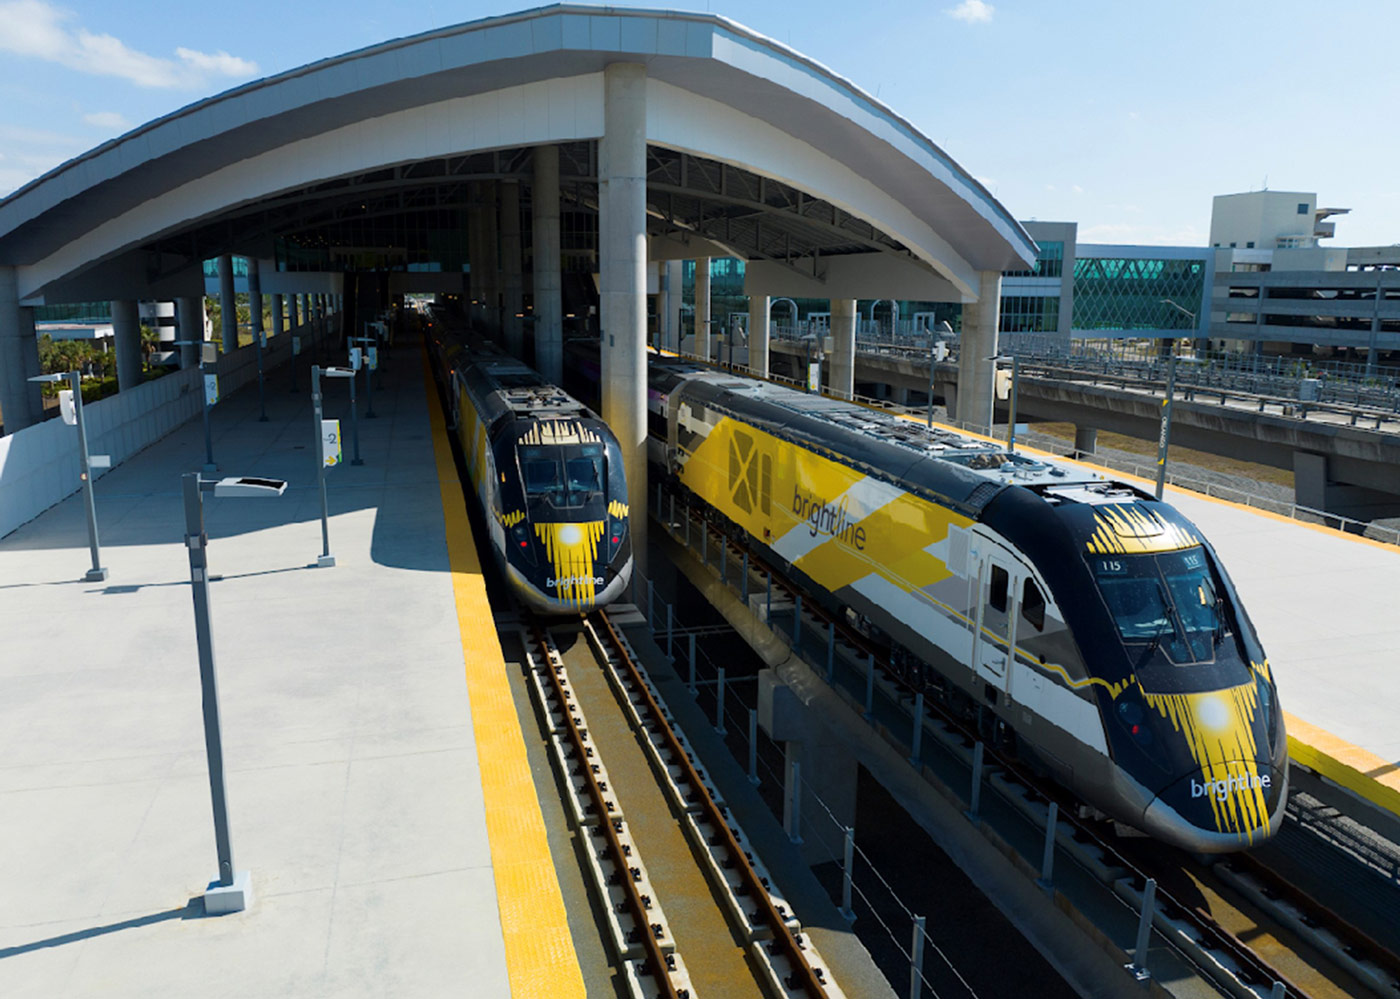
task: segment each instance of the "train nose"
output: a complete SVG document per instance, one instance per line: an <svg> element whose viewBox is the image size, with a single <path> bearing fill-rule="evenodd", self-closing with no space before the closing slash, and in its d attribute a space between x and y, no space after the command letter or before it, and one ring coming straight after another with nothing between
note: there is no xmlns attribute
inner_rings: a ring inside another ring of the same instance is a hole
<svg viewBox="0 0 1400 999"><path fill-rule="evenodd" d="M1165 786L1147 808L1145 818L1149 831L1188 850L1211 853L1235 851L1261 843L1275 833L1282 821L1287 788L1287 772L1269 764L1241 760L1214 764L1184 775Z"/></svg>

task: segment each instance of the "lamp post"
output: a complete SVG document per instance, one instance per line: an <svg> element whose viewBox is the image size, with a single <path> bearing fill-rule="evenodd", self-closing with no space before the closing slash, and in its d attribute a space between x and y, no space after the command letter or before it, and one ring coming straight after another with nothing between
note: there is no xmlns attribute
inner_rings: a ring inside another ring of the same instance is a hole
<svg viewBox="0 0 1400 999"><path fill-rule="evenodd" d="M1158 466L1155 490L1156 499L1161 500L1163 495L1169 444L1170 427L1176 369L1177 351L1176 337L1172 337L1168 365L1167 383L1162 406L1162 416L1159 434ZM1165 304L1190 317L1192 330L1197 326L1197 314L1168 298L1159 300L1161 304Z"/></svg>
<svg viewBox="0 0 1400 999"><path fill-rule="evenodd" d="M282 495L286 487L286 481L246 477L232 477L216 480L202 478L197 472L182 475L185 514L186 544L189 561L200 671L205 741L214 823L219 876L208 887L204 897L206 914L219 914L244 910L252 903L251 874L247 871L236 871L232 850L222 752L220 720L211 625L208 566L206 551L208 541L203 518L203 494L210 491L217 497L269 498Z"/></svg>
<svg viewBox="0 0 1400 999"><path fill-rule="evenodd" d="M1009 394L1009 419L1007 441L1007 447L1008 453L1014 453L1015 447L1015 434L1019 373L1019 366L1017 356L1013 354L1009 355L1000 354L985 359L993 363L994 393L995 397L995 378L999 363L1008 360L1012 362L1012 376ZM993 414L995 402L993 400Z"/></svg>
<svg viewBox="0 0 1400 999"><path fill-rule="evenodd" d="M372 372L377 365L377 341L375 337L368 336L352 337L347 337L348 341L364 344L363 358L356 358L352 352L352 362L351 367L357 371L362 365L366 373L367 399L367 411L366 416L369 420L377 417L373 407Z"/></svg>
<svg viewBox="0 0 1400 999"><path fill-rule="evenodd" d="M80 372L75 370L64 373L56 373L31 377L27 381L41 383L58 383L66 380L69 384L74 418L70 421L64 412L64 421L76 424L78 435L81 469L80 477L83 483L91 560L91 567L84 576L85 581L94 582L106 580L108 573L107 569L101 566L99 541L92 470L95 458L99 467L110 467L110 456L92 456L89 452L82 397Z"/></svg>
<svg viewBox="0 0 1400 999"><path fill-rule="evenodd" d="M944 360L949 356L949 352L946 341L937 341L934 337L935 332L952 335L954 331L948 321L944 320L939 322L935 328L929 330L929 344L930 350L929 375L926 422L930 431L932 426L933 405L936 363Z"/></svg>
<svg viewBox="0 0 1400 999"><path fill-rule="evenodd" d="M313 364L312 369L313 430L316 443L315 452L321 507L323 550L317 561L318 567L333 567L336 561L330 551L328 524L328 505L325 478L325 471L328 466L323 419L322 395L320 385L320 376L349 379L353 405L355 373L351 368L335 367L323 369ZM354 464L361 464L358 455L358 436L356 432ZM337 463L339 459L339 447L337 442Z"/></svg>
<svg viewBox="0 0 1400 999"><path fill-rule="evenodd" d="M200 347L201 351L200 371L203 388L203 419L206 448L206 462L202 470L209 475L218 470L212 455L211 409L218 401L218 385L217 366L218 346L208 341L188 341L178 340L174 342L177 346L192 345Z"/></svg>

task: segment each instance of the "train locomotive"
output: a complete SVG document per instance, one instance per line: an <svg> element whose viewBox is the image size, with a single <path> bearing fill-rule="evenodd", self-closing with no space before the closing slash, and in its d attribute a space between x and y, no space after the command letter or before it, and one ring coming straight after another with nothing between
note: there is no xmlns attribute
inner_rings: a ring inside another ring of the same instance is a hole
<svg viewBox="0 0 1400 999"><path fill-rule="evenodd" d="M1216 854L1256 846L1277 831L1283 819L1288 777L1284 723L1268 661L1234 587L1210 544L1180 512L1128 483L1111 479L1075 463L1011 453L995 442L917 423L883 412L678 362L652 358L649 399L652 454L682 487L764 548L779 567L889 647L915 683L983 723L1109 819L1190 851Z"/></svg>
<svg viewBox="0 0 1400 999"><path fill-rule="evenodd" d="M605 423L582 404L488 342L473 340L445 332L437 325L432 345L475 496L488 530L490 546L513 592L529 607L543 614L582 614L609 603L627 588L632 567L626 484L619 445Z"/></svg>

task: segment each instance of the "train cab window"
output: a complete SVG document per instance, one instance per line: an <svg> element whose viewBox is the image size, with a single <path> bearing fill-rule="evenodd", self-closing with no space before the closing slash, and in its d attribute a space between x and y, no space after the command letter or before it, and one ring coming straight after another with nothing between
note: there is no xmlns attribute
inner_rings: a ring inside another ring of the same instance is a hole
<svg viewBox="0 0 1400 999"><path fill-rule="evenodd" d="M1197 547L1182 551L1092 559L1098 587L1125 643L1149 643L1153 648L1160 646L1171 661L1180 664L1212 661L1215 647L1228 630L1213 576L1202 549Z"/></svg>
<svg viewBox="0 0 1400 999"><path fill-rule="evenodd" d="M528 497L548 497L553 498L555 494L562 494L562 484L560 480L560 470L557 462L549 460L522 461L522 472Z"/></svg>
<svg viewBox="0 0 1400 999"><path fill-rule="evenodd" d="M603 488L602 458L593 456L580 456L567 459L566 465L568 488L570 494L600 492Z"/></svg>
<svg viewBox="0 0 1400 999"><path fill-rule="evenodd" d="M1021 614L1025 621L1038 631L1042 631L1044 627L1046 604L1045 600L1038 586L1033 580L1028 578L1024 582L1021 606Z"/></svg>
<svg viewBox="0 0 1400 999"><path fill-rule="evenodd" d="M1002 613L1006 613L1008 604L1009 576L1009 571L993 563L990 574L988 602L992 608Z"/></svg>

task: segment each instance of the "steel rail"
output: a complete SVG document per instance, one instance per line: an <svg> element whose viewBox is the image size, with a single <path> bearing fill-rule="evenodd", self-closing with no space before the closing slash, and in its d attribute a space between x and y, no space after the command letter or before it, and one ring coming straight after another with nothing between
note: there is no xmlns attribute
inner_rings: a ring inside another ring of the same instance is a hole
<svg viewBox="0 0 1400 999"><path fill-rule="evenodd" d="M1157 907L1165 915L1174 914L1201 933L1208 949L1213 949L1236 961L1243 975L1267 990L1276 982L1284 985L1284 996L1294 999L1308 999L1309 993L1210 916L1174 897L1159 884L1156 891ZM1044 800L1059 802L1059 821L1068 824L1080 840L1100 849L1110 866L1120 868L1141 888L1152 875L1127 857L1076 813L1077 800L1060 788L1051 789L1024 768L984 744L985 764L994 765ZM870 659L889 679L912 696L918 692L887 660L880 658L879 649L843 618L830 614L814 598L803 601L803 608L811 617L836 628L838 639ZM748 551L750 568L771 576L776 586L794 595L800 592L761 554L717 528L722 544ZM932 699L924 700L925 711L970 745L982 740L956 716ZM1182 949L1167 935L1163 935L1171 947L1212 981L1218 976ZM701 516L705 529L712 528L708 518Z"/></svg>
<svg viewBox="0 0 1400 999"><path fill-rule="evenodd" d="M670 753L673 763L681 769L684 779L696 793L696 801L704 816L721 838L750 897L760 906L762 918L772 928L773 939L768 946L785 956L793 970L792 979L785 983L791 988L800 988L812 999L825 999L829 994L826 981L807 959L805 949L769 894L768 887L756 871L734 832L728 817L711 795L689 754L685 751L642 675L605 612L596 610L585 619L605 658L609 650L623 668L642 699L642 704ZM599 629L606 634L609 649L603 649Z"/></svg>
<svg viewBox="0 0 1400 999"><path fill-rule="evenodd" d="M619 874L626 905L634 921L652 975L659 988L658 999L688 999L688 995L677 989L667 973L670 963L657 938L659 924L653 924L648 914L649 907L630 872L634 866L619 836L619 829L610 814L609 802L596 775L588 763L590 751L576 715L568 709L572 699L564 688L554 663L546 660L543 669L560 704L567 736L579 763L589 798L597 812L608 855ZM530 632L542 652L550 648L549 640L543 628L536 622L531 622Z"/></svg>

